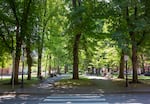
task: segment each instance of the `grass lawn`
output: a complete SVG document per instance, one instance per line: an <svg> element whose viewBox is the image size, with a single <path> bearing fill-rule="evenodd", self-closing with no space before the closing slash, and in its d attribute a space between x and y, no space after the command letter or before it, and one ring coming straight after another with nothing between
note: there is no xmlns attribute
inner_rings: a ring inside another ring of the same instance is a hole
<svg viewBox="0 0 150 104"><path fill-rule="evenodd" d="M150 76L139 76L139 81L141 81L143 83L150 85Z"/></svg>
<svg viewBox="0 0 150 104"><path fill-rule="evenodd" d="M61 86L66 87L72 87L75 86L73 87L78 86L82 86L80 87L85 86L93 86L94 83L89 79L85 78L80 78L79 80L69 79L63 79L57 82L55 82L54 86L57 87L63 87Z"/></svg>
<svg viewBox="0 0 150 104"><path fill-rule="evenodd" d="M79 80L67 79L63 79L59 81L54 83L54 86L58 88L64 87L66 88L68 88L77 87L75 86L79 87L90 86L88 87L97 86L98 88L109 89L111 87L113 88L111 89L125 88L125 82L126 80L124 79L119 79L118 80L117 75L115 75L115 79L113 76L114 79L106 80L100 79L96 79L92 80L85 77L81 77ZM144 76L138 76L140 82L143 82L140 84L131 84L129 85L134 87L137 86L137 87L143 85L141 86L145 85L143 86L148 85L150 85L150 77ZM128 81L130 81L131 83L132 76L130 75L127 77L129 78Z"/></svg>
<svg viewBox="0 0 150 104"><path fill-rule="evenodd" d="M12 89L12 84L10 82L11 79L9 78L2 78L4 79L0 79L0 89L6 89L7 90ZM40 82L36 77L32 77L32 79L31 80L27 80L27 77L24 77L24 87L27 88L37 84ZM20 88L21 86L21 80L19 77L19 84L14 86L16 87L14 88Z"/></svg>
<svg viewBox="0 0 150 104"><path fill-rule="evenodd" d="M138 75L138 79L141 80L150 80L150 76ZM112 76L114 77L112 78L118 78L118 75L116 74ZM132 79L132 75L128 75L128 78L131 79ZM126 76L123 77L126 78Z"/></svg>
<svg viewBox="0 0 150 104"><path fill-rule="evenodd" d="M134 88L135 88L139 86L150 86L150 76L138 75L138 78L139 82L142 82L140 83L133 83L129 85L133 87ZM123 78L125 79L120 79L116 78L119 76L115 75L114 75L113 79L114 78L113 82L119 86L125 85L126 77ZM128 75L128 82L131 82L132 80L132 75Z"/></svg>

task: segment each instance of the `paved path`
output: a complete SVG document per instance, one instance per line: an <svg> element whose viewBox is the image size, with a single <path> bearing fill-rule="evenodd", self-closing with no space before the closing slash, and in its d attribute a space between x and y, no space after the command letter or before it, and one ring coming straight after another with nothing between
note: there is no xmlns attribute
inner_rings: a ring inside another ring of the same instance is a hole
<svg viewBox="0 0 150 104"><path fill-rule="evenodd" d="M53 83L62 79L65 79L70 77L70 75L64 74L60 75L58 75L54 77L50 77L45 80L39 84L37 85L35 85L29 88L15 88L14 90L10 89L8 90L4 90L0 89L0 94L36 94L34 95L39 94L50 94L51 92L52 87L53 89Z"/></svg>
<svg viewBox="0 0 150 104"><path fill-rule="evenodd" d="M68 94L62 95L63 94L59 95L48 96L44 99L43 100L41 103L38 104L109 104L106 100L103 95L98 95L100 96L94 95L70 95Z"/></svg>

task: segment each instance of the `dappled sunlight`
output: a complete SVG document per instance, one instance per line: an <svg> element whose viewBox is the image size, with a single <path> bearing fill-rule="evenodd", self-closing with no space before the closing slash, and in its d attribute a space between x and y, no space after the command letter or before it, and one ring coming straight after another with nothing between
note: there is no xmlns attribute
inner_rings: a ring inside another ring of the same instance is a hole
<svg viewBox="0 0 150 104"><path fill-rule="evenodd" d="M107 79L105 77L95 76L87 76L87 78L92 79Z"/></svg>
<svg viewBox="0 0 150 104"><path fill-rule="evenodd" d="M60 87L71 88L77 86L90 86L94 84L88 79L84 79L84 77L82 80L82 78L78 80L68 79L64 79L54 83L54 87L59 87L62 88Z"/></svg>
<svg viewBox="0 0 150 104"><path fill-rule="evenodd" d="M37 88L47 89L48 87L48 89L53 87L53 84L40 84Z"/></svg>
<svg viewBox="0 0 150 104"><path fill-rule="evenodd" d="M13 94L9 95L4 95L0 96L0 99L4 99L2 100L6 99L9 100L7 99L12 99L16 97L16 95L11 95Z"/></svg>
<svg viewBox="0 0 150 104"><path fill-rule="evenodd" d="M4 94L6 95L1 95L0 98L0 102L3 103L3 101L8 100L6 101L13 100L16 98L18 98L22 100L27 100L29 96L29 95L20 94L22 95L13 94L6 94L8 95Z"/></svg>
<svg viewBox="0 0 150 104"><path fill-rule="evenodd" d="M105 91L102 89L98 89L100 93L104 93Z"/></svg>
<svg viewBox="0 0 150 104"><path fill-rule="evenodd" d="M110 80L114 78L111 78L107 77L95 76L91 76L87 75L86 77L89 79L99 79L106 80Z"/></svg>

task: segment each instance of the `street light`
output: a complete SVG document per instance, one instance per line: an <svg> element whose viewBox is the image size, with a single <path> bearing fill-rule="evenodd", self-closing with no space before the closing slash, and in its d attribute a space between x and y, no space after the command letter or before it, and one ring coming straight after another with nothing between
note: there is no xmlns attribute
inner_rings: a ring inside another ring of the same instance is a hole
<svg viewBox="0 0 150 104"><path fill-rule="evenodd" d="M126 64L126 87L128 87L128 75L127 66L127 62L129 58L129 56L128 55L124 55L124 59Z"/></svg>
<svg viewBox="0 0 150 104"><path fill-rule="evenodd" d="M21 59L22 63L22 77L21 88L25 87L24 86L23 83L24 85L24 64L25 58L24 53L26 45L24 44L20 47L22 47L22 55Z"/></svg>
<svg viewBox="0 0 150 104"><path fill-rule="evenodd" d="M15 76L14 70L15 72L15 50L12 50L12 89L13 91L15 86L14 85L14 76L15 78L14 74Z"/></svg>

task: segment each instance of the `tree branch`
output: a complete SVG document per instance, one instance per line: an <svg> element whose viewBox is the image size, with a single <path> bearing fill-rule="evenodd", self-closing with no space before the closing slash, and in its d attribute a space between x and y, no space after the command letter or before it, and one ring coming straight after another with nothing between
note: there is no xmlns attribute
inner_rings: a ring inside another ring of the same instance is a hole
<svg viewBox="0 0 150 104"><path fill-rule="evenodd" d="M146 32L144 30L142 36L140 39L137 43L137 46L139 46L144 40Z"/></svg>

